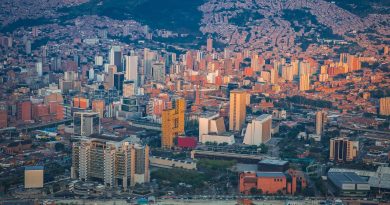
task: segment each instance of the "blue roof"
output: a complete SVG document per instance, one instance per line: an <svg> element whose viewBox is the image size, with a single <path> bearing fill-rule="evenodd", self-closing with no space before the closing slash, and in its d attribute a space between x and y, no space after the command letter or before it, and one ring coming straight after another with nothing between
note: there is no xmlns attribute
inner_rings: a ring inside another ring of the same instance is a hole
<svg viewBox="0 0 390 205"><path fill-rule="evenodd" d="M256 175L258 177L285 177L284 173L280 172L257 172Z"/></svg>
<svg viewBox="0 0 390 205"><path fill-rule="evenodd" d="M44 170L44 167L42 166L25 166L25 170Z"/></svg>

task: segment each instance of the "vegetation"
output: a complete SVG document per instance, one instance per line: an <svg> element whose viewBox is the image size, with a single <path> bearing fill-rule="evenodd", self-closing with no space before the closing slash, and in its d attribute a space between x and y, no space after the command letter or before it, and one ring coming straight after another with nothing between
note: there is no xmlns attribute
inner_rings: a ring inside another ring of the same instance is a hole
<svg viewBox="0 0 390 205"><path fill-rule="evenodd" d="M93 15L106 16L111 18L120 20L133 19L150 26L153 28L162 28L180 32L195 33L199 34L199 25L201 18L201 13L197 8L205 1L191 0L184 1L176 0L163 0L165 1L157 0L92 0L88 2L77 6L75 6L62 9L60 11L67 14L62 19L62 21L84 15Z"/></svg>
<svg viewBox="0 0 390 205"><path fill-rule="evenodd" d="M197 171L187 170L177 169L173 168L168 171L165 169L160 169L151 173L151 177L152 179L156 179L164 184L164 183L171 186L178 186L180 182L181 183L184 183L192 186L196 188L199 188L205 185L204 184L203 182L207 180L207 179L206 175L202 173L198 173Z"/></svg>
<svg viewBox="0 0 390 205"><path fill-rule="evenodd" d="M293 103L300 104L308 105L310 106L324 108L332 108L332 103L330 101L322 100L316 100L308 99L304 97L300 96L295 96L291 97L287 97L287 100Z"/></svg>
<svg viewBox="0 0 390 205"><path fill-rule="evenodd" d="M244 10L244 11L239 13L234 17L229 19L229 23L231 23L237 26L245 26L247 22L252 21L263 19L264 17L263 15L257 12L254 12L250 10Z"/></svg>
<svg viewBox="0 0 390 205"><path fill-rule="evenodd" d="M218 160L204 159L200 159L197 164L197 165L199 169L210 170L225 170L229 168L230 168L236 164L236 162L232 160Z"/></svg>

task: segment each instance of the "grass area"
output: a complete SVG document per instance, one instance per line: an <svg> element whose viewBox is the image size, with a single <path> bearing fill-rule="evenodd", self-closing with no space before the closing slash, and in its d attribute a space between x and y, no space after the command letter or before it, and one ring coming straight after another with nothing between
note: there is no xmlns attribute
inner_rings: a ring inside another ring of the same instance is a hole
<svg viewBox="0 0 390 205"><path fill-rule="evenodd" d="M225 170L229 168L230 168L236 164L236 162L232 160L218 160L204 159L200 159L197 163L197 165L199 169L212 170Z"/></svg>
<svg viewBox="0 0 390 205"><path fill-rule="evenodd" d="M164 184L166 184L174 187L179 185L179 183L184 183L190 185L191 185L196 188L199 188L205 185L204 184L203 182L207 180L207 176L206 175L202 173L198 173L197 171L178 169L173 168L173 169L166 170L168 169L159 169L151 173L151 177L152 179L156 179Z"/></svg>

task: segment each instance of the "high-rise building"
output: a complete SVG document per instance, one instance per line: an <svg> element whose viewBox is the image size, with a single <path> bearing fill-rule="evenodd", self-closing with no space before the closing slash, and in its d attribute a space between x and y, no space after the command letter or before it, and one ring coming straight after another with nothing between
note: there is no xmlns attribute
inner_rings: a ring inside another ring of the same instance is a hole
<svg viewBox="0 0 390 205"><path fill-rule="evenodd" d="M357 141L351 141L349 138L345 137L340 137L336 138L330 139L330 151L329 160L333 161L342 162L353 161L357 156L359 148L359 142Z"/></svg>
<svg viewBox="0 0 390 205"><path fill-rule="evenodd" d="M321 136L323 133L324 128L324 124L325 124L327 115L325 111L317 111L316 114L316 124L315 122L316 128L316 135L317 135Z"/></svg>
<svg viewBox="0 0 390 205"><path fill-rule="evenodd" d="M42 166L27 166L25 167L24 182L24 187L25 189L36 188L43 188L44 176L44 167Z"/></svg>
<svg viewBox="0 0 390 205"><path fill-rule="evenodd" d="M28 39L25 43L25 50L26 54L31 54L31 41L29 40Z"/></svg>
<svg viewBox="0 0 390 205"><path fill-rule="evenodd" d="M114 87L115 87L119 94L120 95L122 95L123 91L124 75L124 73L120 72L119 73L115 73L114 76Z"/></svg>
<svg viewBox="0 0 390 205"><path fill-rule="evenodd" d="M93 134L99 134L100 132L100 122L99 113L95 112L75 112L73 115L74 131L74 135L85 136L89 136Z"/></svg>
<svg viewBox="0 0 390 205"><path fill-rule="evenodd" d="M97 135L96 138L84 138L79 142L73 143L71 175L72 178L77 178L81 180L95 180L97 179L103 181L106 187L121 187L125 189L135 186L137 184L142 184L150 181L149 168L149 147L134 143L131 142L132 138L121 138L117 137L111 140L107 137L101 138Z"/></svg>
<svg viewBox="0 0 390 205"><path fill-rule="evenodd" d="M358 70L362 69L361 68L361 63L359 57L352 55L348 55L347 60L348 68L348 72L352 72Z"/></svg>
<svg viewBox="0 0 390 205"><path fill-rule="evenodd" d="M383 97L385 98L380 98L379 103L380 104L379 113L380 115L389 116L390 114L390 97Z"/></svg>
<svg viewBox="0 0 390 205"><path fill-rule="evenodd" d="M310 75L308 74L302 74L304 75L300 75L299 82L299 90L302 91L306 91L310 89Z"/></svg>
<svg viewBox="0 0 390 205"><path fill-rule="evenodd" d="M134 81L134 82L137 87L138 77L138 56L125 56L126 66L126 71L125 80L129 80Z"/></svg>
<svg viewBox="0 0 390 205"><path fill-rule="evenodd" d="M102 118L104 118L104 114L105 102L103 99L96 99L92 101L92 110L95 112L99 113L99 117Z"/></svg>
<svg viewBox="0 0 390 205"><path fill-rule="evenodd" d="M8 111L7 104L4 102L0 102L0 128L4 128L8 127Z"/></svg>
<svg viewBox="0 0 390 205"><path fill-rule="evenodd" d="M153 80L160 82L165 82L165 67L164 63L154 63L152 66L152 70Z"/></svg>
<svg viewBox="0 0 390 205"><path fill-rule="evenodd" d="M268 142L271 138L272 126L272 115L266 114L264 114L252 120L252 122L248 123L246 131L244 138L243 143L249 145L255 145L259 146L260 144Z"/></svg>
<svg viewBox="0 0 390 205"><path fill-rule="evenodd" d="M100 66L104 65L103 64L103 56L95 56L95 65Z"/></svg>
<svg viewBox="0 0 390 205"><path fill-rule="evenodd" d="M210 36L207 40L207 50L208 52L212 52L213 50L213 40Z"/></svg>
<svg viewBox="0 0 390 205"><path fill-rule="evenodd" d="M121 72L123 71L122 60L122 48L119 46L112 46L110 52L109 57L109 61L110 65L115 65L117 68L117 72Z"/></svg>
<svg viewBox="0 0 390 205"><path fill-rule="evenodd" d="M43 74L42 65L42 62L38 62L35 64L35 68L38 75L40 78Z"/></svg>
<svg viewBox="0 0 390 205"><path fill-rule="evenodd" d="M239 131L242 129L244 122L245 124L246 112L246 107L247 95L245 91L241 90L234 90L230 92L230 107L229 126L229 130L234 131Z"/></svg>
<svg viewBox="0 0 390 205"><path fill-rule="evenodd" d="M173 146L174 138L181 134L184 134L185 116L186 104L185 99L181 98L172 101L172 109L169 109L163 110L162 115L162 133L161 144L163 148L172 148Z"/></svg>
<svg viewBox="0 0 390 205"><path fill-rule="evenodd" d="M152 61L155 60L156 56L156 54L152 51L148 50L150 49L145 48L144 51L144 62L143 67L144 65L143 73L142 73L147 79L151 79L152 75Z"/></svg>
<svg viewBox="0 0 390 205"><path fill-rule="evenodd" d="M135 82L133 81L124 81L123 88L123 97L130 97L136 94L136 89Z"/></svg>
<svg viewBox="0 0 390 205"><path fill-rule="evenodd" d="M17 103L17 119L22 121L24 122L33 120L32 119L32 104L30 100L22 100Z"/></svg>

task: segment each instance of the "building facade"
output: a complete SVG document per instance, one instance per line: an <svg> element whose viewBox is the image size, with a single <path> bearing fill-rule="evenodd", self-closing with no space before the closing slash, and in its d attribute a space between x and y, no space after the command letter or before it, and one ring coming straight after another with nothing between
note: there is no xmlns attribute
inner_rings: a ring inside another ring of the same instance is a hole
<svg viewBox="0 0 390 205"><path fill-rule="evenodd" d="M234 90L230 92L230 105L229 126L229 130L232 131L239 131L242 129L244 122L245 124L246 112L246 101L247 95L245 91L239 90Z"/></svg>
<svg viewBox="0 0 390 205"><path fill-rule="evenodd" d="M249 145L255 145L259 146L260 144L268 142L271 138L272 126L272 115L268 114L264 114L256 118L250 123L248 123L243 143Z"/></svg>
<svg viewBox="0 0 390 205"><path fill-rule="evenodd" d="M77 178L84 181L95 180L103 182L106 187L121 187L126 190L129 187L139 184L149 182L150 178L149 173L149 147L131 143L125 140L119 142L95 138L87 138L73 144L72 163L72 167L71 172L72 178Z"/></svg>
<svg viewBox="0 0 390 205"><path fill-rule="evenodd" d="M163 110L162 115L162 133L161 144L163 148L172 148L174 144L174 138L178 136L179 135L184 134L185 116L186 104L185 99L181 98L180 98L173 101L172 109L169 109Z"/></svg>
<svg viewBox="0 0 390 205"><path fill-rule="evenodd" d="M342 162L353 161L357 156L359 148L359 144L358 141L352 141L350 140L346 137L338 137L340 138L336 138L330 139L330 151L329 160L333 161Z"/></svg>

